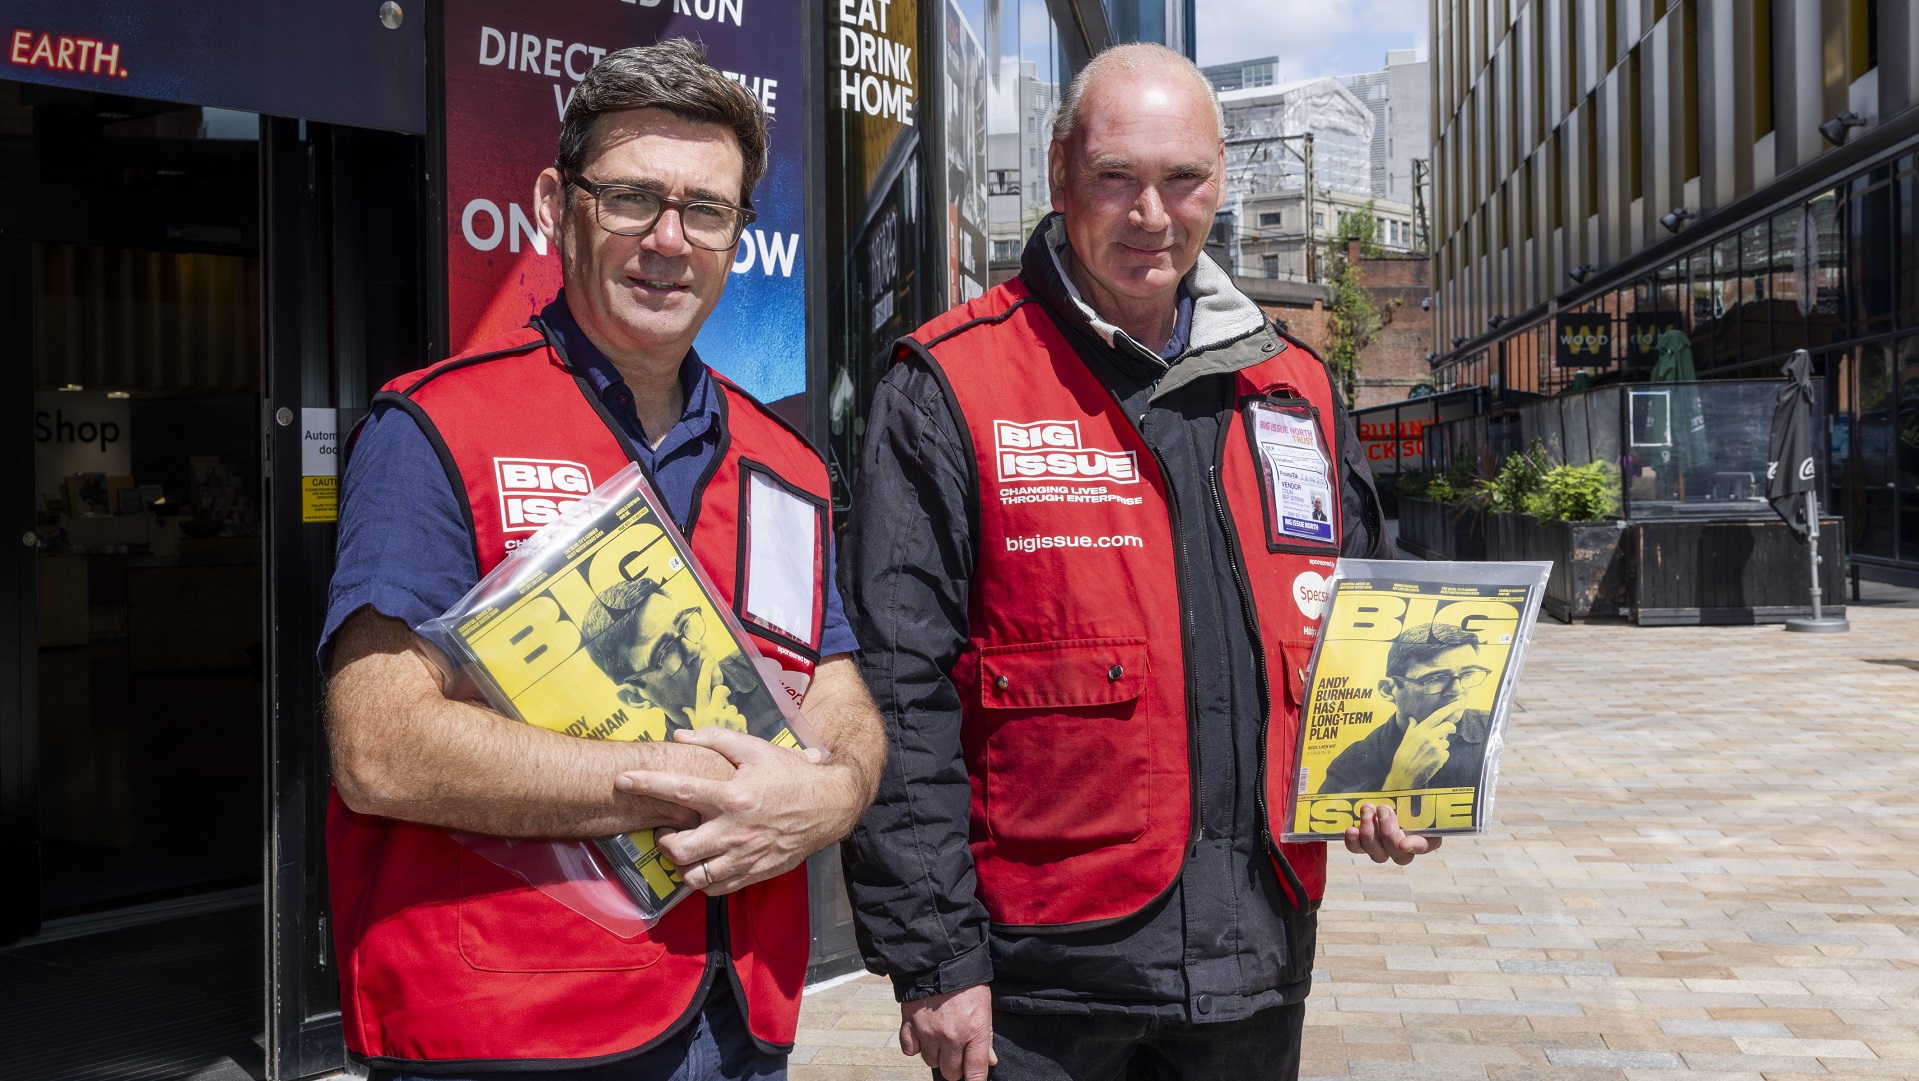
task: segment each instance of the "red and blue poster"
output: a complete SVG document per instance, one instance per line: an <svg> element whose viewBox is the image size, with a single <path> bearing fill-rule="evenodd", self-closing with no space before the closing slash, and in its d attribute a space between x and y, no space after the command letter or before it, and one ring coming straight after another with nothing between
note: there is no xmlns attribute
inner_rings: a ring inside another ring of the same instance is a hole
<svg viewBox="0 0 1919 1081"><path fill-rule="evenodd" d="M725 293L695 343L702 359L767 403L805 393L804 113L801 99L803 16L811 5L784 0L565 0L536 6L513 0L457 0L446 6L444 37L449 324L455 352L521 325L555 296L560 286L559 261L537 229L533 195L536 177L555 157L562 116L573 90L601 56L618 49L682 36L703 42L709 62L752 91L769 114L769 171L752 196L758 218L741 239Z"/></svg>

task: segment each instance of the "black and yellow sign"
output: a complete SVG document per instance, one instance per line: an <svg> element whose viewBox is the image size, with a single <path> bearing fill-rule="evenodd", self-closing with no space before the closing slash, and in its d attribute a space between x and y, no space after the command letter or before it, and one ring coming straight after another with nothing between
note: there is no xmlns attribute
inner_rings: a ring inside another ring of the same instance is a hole
<svg viewBox="0 0 1919 1081"><path fill-rule="evenodd" d="M339 478L334 476L307 476L302 478L303 482L301 497L302 521L307 523L338 521Z"/></svg>
<svg viewBox="0 0 1919 1081"><path fill-rule="evenodd" d="M1635 368L1650 369L1658 359L1657 341L1667 330L1686 329L1680 312L1648 311L1628 313L1627 318L1627 356L1629 364Z"/></svg>
<svg viewBox="0 0 1919 1081"><path fill-rule="evenodd" d="M1613 361L1613 320L1609 314L1602 312L1562 313L1557 318L1555 332L1556 341L1555 362L1558 367L1585 368L1610 367Z"/></svg>

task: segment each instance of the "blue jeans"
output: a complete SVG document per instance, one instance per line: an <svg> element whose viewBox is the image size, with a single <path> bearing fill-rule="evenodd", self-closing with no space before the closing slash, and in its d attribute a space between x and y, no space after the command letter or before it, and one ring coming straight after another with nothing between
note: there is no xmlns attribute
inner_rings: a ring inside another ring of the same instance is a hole
<svg viewBox="0 0 1919 1081"><path fill-rule="evenodd" d="M652 1050L619 1061L581 1068L563 1068L536 1072L488 1070L425 1074L379 1069L372 1070L369 1081L786 1081L786 1056L765 1054L753 1041L738 1007L729 980L717 975L701 1013Z"/></svg>

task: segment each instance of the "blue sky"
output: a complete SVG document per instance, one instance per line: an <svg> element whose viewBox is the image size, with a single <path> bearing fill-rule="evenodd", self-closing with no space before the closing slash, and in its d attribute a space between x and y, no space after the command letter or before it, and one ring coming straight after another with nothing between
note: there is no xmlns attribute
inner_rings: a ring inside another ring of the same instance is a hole
<svg viewBox="0 0 1919 1081"><path fill-rule="evenodd" d="M1279 81L1375 70L1382 67L1388 49L1419 49L1424 56L1428 37L1428 0L1196 0L1198 62L1203 66L1273 55L1279 56Z"/></svg>

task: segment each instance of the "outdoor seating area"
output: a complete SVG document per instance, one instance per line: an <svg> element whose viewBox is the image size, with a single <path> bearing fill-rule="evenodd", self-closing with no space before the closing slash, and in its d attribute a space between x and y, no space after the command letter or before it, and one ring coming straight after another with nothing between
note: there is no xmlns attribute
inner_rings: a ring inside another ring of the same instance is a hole
<svg viewBox="0 0 1919 1081"><path fill-rule="evenodd" d="M1514 409L1436 422L1424 428L1419 469L1402 468L1381 478L1395 490L1402 551L1428 559L1552 560L1555 565L1544 609L1560 621L1623 617L1641 625L1779 622L1810 613L1811 569L1805 545L1765 500L1768 444L1778 380L1723 380L1694 382L1612 384L1528 402ZM1844 603L1844 523L1821 512L1821 586L1825 599ZM1830 490L1816 454L1814 486L1825 508Z"/></svg>

